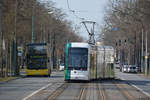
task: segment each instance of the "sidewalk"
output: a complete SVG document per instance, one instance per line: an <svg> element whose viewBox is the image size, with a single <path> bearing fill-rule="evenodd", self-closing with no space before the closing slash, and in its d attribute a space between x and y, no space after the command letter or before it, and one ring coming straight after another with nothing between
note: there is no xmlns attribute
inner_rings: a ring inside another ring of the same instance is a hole
<svg viewBox="0 0 150 100"><path fill-rule="evenodd" d="M150 75L146 76L145 74L141 73L137 74L141 77L148 79L150 79Z"/></svg>

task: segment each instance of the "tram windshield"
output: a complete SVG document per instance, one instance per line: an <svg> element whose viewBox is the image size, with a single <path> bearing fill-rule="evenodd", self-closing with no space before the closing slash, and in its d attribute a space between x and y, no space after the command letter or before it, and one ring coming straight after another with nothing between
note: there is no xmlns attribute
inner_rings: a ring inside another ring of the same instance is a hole
<svg viewBox="0 0 150 100"><path fill-rule="evenodd" d="M87 70L88 60L88 49L86 48L70 48L69 51L69 69L83 70Z"/></svg>

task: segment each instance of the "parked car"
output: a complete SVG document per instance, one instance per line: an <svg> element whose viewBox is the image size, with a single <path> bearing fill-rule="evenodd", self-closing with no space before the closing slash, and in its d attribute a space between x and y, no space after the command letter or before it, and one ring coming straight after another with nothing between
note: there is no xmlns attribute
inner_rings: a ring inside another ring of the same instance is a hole
<svg viewBox="0 0 150 100"><path fill-rule="evenodd" d="M62 71L64 70L64 64L63 63L59 65L59 70Z"/></svg>
<svg viewBox="0 0 150 100"><path fill-rule="evenodd" d="M115 64L115 68L118 69L120 69L120 65L119 62L116 62Z"/></svg>
<svg viewBox="0 0 150 100"><path fill-rule="evenodd" d="M122 72L128 72L128 65L123 65L122 68Z"/></svg>
<svg viewBox="0 0 150 100"><path fill-rule="evenodd" d="M128 72L132 72L137 73L138 71L138 69L136 65L129 65L128 70Z"/></svg>

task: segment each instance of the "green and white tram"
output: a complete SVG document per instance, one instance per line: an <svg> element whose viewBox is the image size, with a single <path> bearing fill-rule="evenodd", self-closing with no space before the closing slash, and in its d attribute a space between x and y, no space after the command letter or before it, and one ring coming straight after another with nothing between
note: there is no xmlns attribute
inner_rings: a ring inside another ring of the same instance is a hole
<svg viewBox="0 0 150 100"><path fill-rule="evenodd" d="M88 61L89 57L89 45L86 43L67 43L65 50L65 71L64 69L65 73L65 80L89 80L89 64L90 62Z"/></svg>
<svg viewBox="0 0 150 100"><path fill-rule="evenodd" d="M65 81L74 80L90 80L94 79L105 78L105 76L107 76L107 78L112 77L114 75L113 70L113 61L114 51L112 47L108 49L108 46L106 49L105 46L101 46L91 45L87 43L82 43L74 42L72 43L67 43L65 50L65 67L64 71L65 75ZM107 55L108 57L108 58L106 57ZM105 60L107 59L108 61ZM105 75L106 74L107 74L109 75ZM111 58L111 62L110 60Z"/></svg>

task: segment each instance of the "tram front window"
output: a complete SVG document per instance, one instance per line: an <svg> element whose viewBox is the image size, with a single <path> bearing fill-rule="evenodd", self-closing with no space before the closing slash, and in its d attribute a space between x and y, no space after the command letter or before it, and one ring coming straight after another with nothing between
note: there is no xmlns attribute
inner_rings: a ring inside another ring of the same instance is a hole
<svg viewBox="0 0 150 100"><path fill-rule="evenodd" d="M69 51L69 69L71 70L75 69L76 70L87 70L88 60L88 49L86 48L70 48Z"/></svg>

